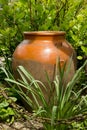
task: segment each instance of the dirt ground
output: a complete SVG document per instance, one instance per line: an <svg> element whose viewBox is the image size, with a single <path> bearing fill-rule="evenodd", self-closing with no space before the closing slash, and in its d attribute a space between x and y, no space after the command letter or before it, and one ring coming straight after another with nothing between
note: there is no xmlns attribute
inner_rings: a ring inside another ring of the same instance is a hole
<svg viewBox="0 0 87 130"><path fill-rule="evenodd" d="M29 121L16 121L12 124L11 125L7 123L0 123L0 130L43 130L43 125L42 124L35 121L31 121L33 120Z"/></svg>

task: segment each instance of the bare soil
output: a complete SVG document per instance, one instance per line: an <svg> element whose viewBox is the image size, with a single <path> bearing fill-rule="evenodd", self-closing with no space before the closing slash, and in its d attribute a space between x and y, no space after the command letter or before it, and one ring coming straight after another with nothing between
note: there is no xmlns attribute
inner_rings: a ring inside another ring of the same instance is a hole
<svg viewBox="0 0 87 130"><path fill-rule="evenodd" d="M0 123L0 130L43 130L43 125L42 124L32 120L33 121L16 121L12 124L6 123Z"/></svg>

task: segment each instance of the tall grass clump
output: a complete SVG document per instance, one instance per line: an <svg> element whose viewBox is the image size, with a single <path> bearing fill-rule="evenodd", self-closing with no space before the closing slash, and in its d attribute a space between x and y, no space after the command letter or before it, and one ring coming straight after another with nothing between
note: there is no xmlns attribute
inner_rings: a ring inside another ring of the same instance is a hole
<svg viewBox="0 0 87 130"><path fill-rule="evenodd" d="M15 87L14 89L22 98L32 109L34 113L34 116L38 116L43 119L46 120L43 124L45 130L66 130L70 128L71 128L72 122L68 122L69 119L76 116L80 114L85 114L83 113L87 112L87 96L83 96L82 93L83 90L87 88L87 87L86 83L85 86L79 90L78 91L74 91L74 89L75 85L80 78L80 74L83 70L86 64L87 64L87 59L82 66L77 70L72 79L72 80L67 83L65 87L63 78L65 74L64 75L65 66L62 68L58 67L59 68L55 67L58 69L58 73L56 73L53 83L51 83L47 77L50 90L53 86L54 88L54 93L51 98L51 100L48 104L45 98L42 89L39 87L42 86L45 90L46 88L46 86L40 81L34 79L32 75L28 72L26 70L23 66L19 66L17 70L20 75L21 79L17 80L15 80L13 76L9 76L3 68L4 73L5 72L7 76L6 80L12 88L13 83L14 84L16 85L16 89ZM66 71L66 77L67 77L69 70L68 68ZM29 94L31 94L33 98L33 100L29 97ZM40 101L42 105L39 104L39 99ZM27 91L23 91L24 88ZM62 120L66 122L67 123L62 122ZM70 68L70 66L67 67ZM34 100L34 102L32 101Z"/></svg>

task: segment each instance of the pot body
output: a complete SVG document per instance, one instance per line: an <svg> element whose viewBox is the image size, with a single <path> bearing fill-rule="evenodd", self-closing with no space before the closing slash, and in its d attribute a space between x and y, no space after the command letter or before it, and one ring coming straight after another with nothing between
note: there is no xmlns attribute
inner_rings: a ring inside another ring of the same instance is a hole
<svg viewBox="0 0 87 130"><path fill-rule="evenodd" d="M46 31L40 32L41 31L37 32L24 32L24 40L18 45L13 54L13 56L12 65L15 77L17 78L18 74L16 70L19 65L20 65L24 66L26 70L30 72L34 78L43 82L47 88L47 93L42 87L42 91L44 91L45 96L48 102L49 92L50 94L49 89L45 73L46 71L48 75L51 82L53 81L56 73L55 74L57 60L58 60L59 58L61 67L63 67L66 61L66 66L68 65L71 58L72 56L72 61L69 73L67 77L67 83L72 78L75 72L76 64L76 55L74 50L70 44L66 40L65 36L65 32L60 32L62 31L57 32L53 31Z"/></svg>

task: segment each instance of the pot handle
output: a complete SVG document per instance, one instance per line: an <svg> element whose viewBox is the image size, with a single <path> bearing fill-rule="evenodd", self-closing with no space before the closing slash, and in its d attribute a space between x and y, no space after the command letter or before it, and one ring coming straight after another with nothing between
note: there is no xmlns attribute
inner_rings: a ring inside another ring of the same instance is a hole
<svg viewBox="0 0 87 130"><path fill-rule="evenodd" d="M54 44L57 48L62 47L63 43L60 41L56 41Z"/></svg>
<svg viewBox="0 0 87 130"><path fill-rule="evenodd" d="M71 47L69 43L68 45L68 42L62 41L56 41L54 44L57 48L62 47L67 48Z"/></svg>

